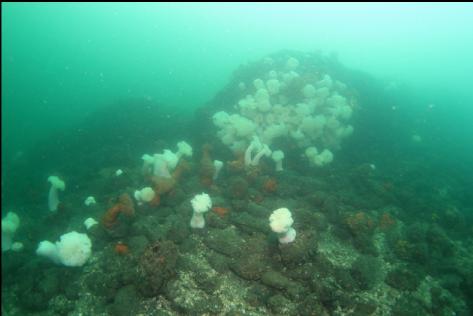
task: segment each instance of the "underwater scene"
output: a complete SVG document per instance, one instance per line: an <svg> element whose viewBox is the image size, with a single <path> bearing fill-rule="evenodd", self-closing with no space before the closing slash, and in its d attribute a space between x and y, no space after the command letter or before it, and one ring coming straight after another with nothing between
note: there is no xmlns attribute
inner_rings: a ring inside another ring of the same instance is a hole
<svg viewBox="0 0 473 316"><path fill-rule="evenodd" d="M177 315L314 315L473 316L473 4L467 3L9 3L2 3L2 216L2 316Z"/></svg>

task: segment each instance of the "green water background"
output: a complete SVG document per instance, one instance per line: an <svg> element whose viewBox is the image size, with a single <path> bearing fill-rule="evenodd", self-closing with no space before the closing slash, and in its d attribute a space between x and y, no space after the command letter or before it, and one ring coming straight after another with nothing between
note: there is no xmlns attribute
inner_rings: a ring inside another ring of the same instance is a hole
<svg viewBox="0 0 473 316"><path fill-rule="evenodd" d="M13 159L37 141L53 132L78 124L92 110L123 98L146 98L177 109L183 116L188 115L218 92L228 81L232 73L240 64L257 59L280 49L315 50L336 54L346 66L370 73L389 84L406 84L420 97L407 107L400 103L396 107L418 117L419 127L412 127L414 133L427 124L430 131L435 130L461 152L472 152L473 100L471 89L473 66L473 5L469 3L439 4L435 3L405 4L248 4L229 3L223 4L75 3L69 4L47 3L2 3L2 158ZM434 115L424 115L433 104ZM440 138L438 146L443 146L445 141Z"/></svg>

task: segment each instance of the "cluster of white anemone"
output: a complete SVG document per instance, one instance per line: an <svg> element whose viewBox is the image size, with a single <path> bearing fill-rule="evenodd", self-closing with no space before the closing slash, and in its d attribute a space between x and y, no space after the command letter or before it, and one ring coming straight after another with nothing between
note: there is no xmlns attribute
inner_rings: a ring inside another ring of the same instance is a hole
<svg viewBox="0 0 473 316"><path fill-rule="evenodd" d="M291 57L281 69L274 69L249 83L239 83L239 89L248 93L245 97L241 99L235 107L239 112L231 114L223 111L218 112L213 115L213 123L219 130L217 134L221 141L235 152L254 151L254 137L257 137L261 144L269 149L275 139L281 137L288 137L301 148L305 149L310 147L319 148L324 155L320 158L308 157L314 165L322 166L332 161L333 157L331 150L339 148L341 141L346 137L352 134L353 128L349 123L352 114L353 106L352 101L347 96L347 86L343 83L333 79L327 74L320 75L312 74L315 79L309 81L298 91L293 91L293 87L300 86L292 83L301 75L297 72L301 67L298 60ZM285 155L278 152L276 159L280 161ZM278 170L283 167L278 163Z"/></svg>
<svg viewBox="0 0 473 316"><path fill-rule="evenodd" d="M193 154L193 150L191 146L184 141L182 141L177 144L178 149L175 153L168 149L164 149L163 153L151 155L145 153L142 157L143 161L143 168L145 172L150 173L158 177L171 178L171 173L176 167L181 157L186 156L191 157Z"/></svg>
<svg viewBox="0 0 473 316"><path fill-rule="evenodd" d="M332 79L328 74L304 76L318 78L305 83L299 91L294 91L294 87L301 87L293 82L299 78L300 62L291 56L279 70L275 68L250 83L239 82L238 88L248 94L240 100L235 108L239 111L232 114L222 111L213 114L213 123L219 130L217 134L221 141L235 152L245 152L245 166L257 166L263 157L270 157L274 160L277 172L283 170L282 162L285 155L281 150L271 151L274 140L281 137L289 138L301 148L305 148L305 154L312 165L323 166L333 161L332 149L337 149L344 138L352 134L353 128L349 123L353 109L353 104L347 96L347 87L344 83ZM87 235L71 232L62 236L55 244L48 241L42 241L37 248L37 254L48 258L55 262L68 266L83 266L91 254L91 242ZM177 152L166 149L161 153L143 155L143 169L148 173L160 177L169 178L182 156L192 157L192 147L182 140L177 145ZM277 233L281 244L292 243L296 237L296 232L292 225L294 221L291 212L286 208L281 208L274 211L269 218L269 224L273 232ZM205 227L204 214L212 208L212 202L209 194L203 193L195 196L191 201L193 213L190 223L190 227L200 229ZM2 251L14 249L11 239L19 224L18 216L10 213L2 222ZM65 191L65 182L54 175L47 179L51 184L49 195L49 211L57 211L59 203L58 191ZM148 187L135 191L134 195L139 204L152 201L155 196L153 189ZM223 165L221 161L215 160L214 165L215 169L214 180L216 179ZM92 217L83 222L88 230L98 223ZM96 203L94 197L88 197L84 203L88 206ZM120 176L123 172L120 168L115 175Z"/></svg>

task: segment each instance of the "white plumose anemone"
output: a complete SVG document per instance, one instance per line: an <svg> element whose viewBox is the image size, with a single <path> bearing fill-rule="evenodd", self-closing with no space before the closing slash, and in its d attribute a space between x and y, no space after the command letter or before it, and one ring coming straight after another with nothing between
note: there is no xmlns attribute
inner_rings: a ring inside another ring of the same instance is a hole
<svg viewBox="0 0 473 316"><path fill-rule="evenodd" d="M282 161L284 158L285 157L284 152L280 151L282 150L277 150L272 153L272 156L271 156L276 165L276 171L283 171L282 162Z"/></svg>
<svg viewBox="0 0 473 316"><path fill-rule="evenodd" d="M99 223L94 219L90 217L88 218L84 221L84 224L87 230L88 230L93 226Z"/></svg>
<svg viewBox="0 0 473 316"><path fill-rule="evenodd" d="M86 206L90 206L91 205L96 204L96 201L94 197L93 196L89 196L85 199L84 203Z"/></svg>
<svg viewBox="0 0 473 316"><path fill-rule="evenodd" d="M48 258L54 262L62 264L66 266L75 267L84 265L90 256L92 244L91 241L87 235L72 231L72 232L62 235L58 241L54 244L48 241L41 241L36 251L37 255L43 256Z"/></svg>
<svg viewBox="0 0 473 316"><path fill-rule="evenodd" d="M294 241L296 236L296 232L294 228L292 228L293 220L291 212L286 208L280 208L274 211L273 211L269 218L270 224L272 231L277 233L279 237L279 242L283 244L290 243Z"/></svg>
<svg viewBox="0 0 473 316"><path fill-rule="evenodd" d="M183 141L177 143L178 150L176 154L179 160L182 156L185 156L192 157L193 153L193 149L192 148L187 142Z"/></svg>
<svg viewBox="0 0 473 316"><path fill-rule="evenodd" d="M11 247L11 250L15 252L18 252L23 250L24 248L24 246L22 242L14 242Z"/></svg>
<svg viewBox="0 0 473 316"><path fill-rule="evenodd" d="M222 161L218 160L214 160L213 162L214 166L214 171L213 180L215 180L217 179L220 172L223 167L224 163Z"/></svg>
<svg viewBox="0 0 473 316"><path fill-rule="evenodd" d="M51 260L55 263L60 263L60 261L56 245L54 243L45 240L40 242L36 250L36 254L50 259Z"/></svg>
<svg viewBox="0 0 473 316"><path fill-rule="evenodd" d="M326 149L325 149L319 154L317 149L316 148L312 146L313 147L308 147L305 152L306 155L311 164L313 164L321 167L326 165L332 162L333 160L333 154L330 150Z"/></svg>
<svg viewBox="0 0 473 316"><path fill-rule="evenodd" d="M334 160L333 150L339 149L342 141L353 133L354 129L349 123L355 109L356 101L346 84L332 78L321 69L317 69L309 62L313 55L309 54L300 61L293 57L288 57L283 63L273 64L269 72L266 70L247 82L253 85L248 87L243 94L240 90L241 98L233 105L233 113L217 112L212 117L214 125L218 128L217 135L223 144L236 153L245 152L245 163L246 167L258 165L259 158L270 155L268 150L262 150L264 143L268 146L286 146L289 150L289 144L283 141L291 141L301 149L316 145L321 151L316 154L309 151L312 157L308 157L312 166L324 167ZM303 83L295 80L303 74ZM260 145L256 144L254 138L261 139ZM277 161L277 169L281 170ZM255 67L255 74L259 73ZM302 71L300 75L296 71Z"/></svg>
<svg viewBox="0 0 473 316"><path fill-rule="evenodd" d="M12 240L14 235L20 224L20 220L17 214L13 212L8 212L6 216L2 219L2 252L10 250L12 247L13 240Z"/></svg>
<svg viewBox="0 0 473 316"><path fill-rule="evenodd" d="M51 183L50 191L49 189L48 202L49 210L53 212L57 211L58 206L60 202L58 196L58 190L63 191L65 190L65 182L56 176L50 176L47 181Z"/></svg>
<svg viewBox="0 0 473 316"><path fill-rule="evenodd" d="M171 176L169 164L164 155L165 154L154 154L153 159L153 174L156 176L166 178L171 178Z"/></svg>
<svg viewBox="0 0 473 316"><path fill-rule="evenodd" d="M259 163L260 160L263 156L267 156L266 157L270 156L272 152L269 147L268 145L264 144L262 149L256 154L251 163L252 166L257 166Z"/></svg>
<svg viewBox="0 0 473 316"><path fill-rule="evenodd" d="M155 195L155 194L154 190L150 187L145 187L144 189L138 190L134 192L134 196L135 198L140 204L144 202L150 202L154 199Z"/></svg>
<svg viewBox="0 0 473 316"><path fill-rule="evenodd" d="M209 195L205 193L201 193L203 194L196 195L191 201L191 202L193 209L193 215L190 222L190 226L193 228L204 228L205 226L205 220L203 214L209 210L212 206L212 202Z"/></svg>
<svg viewBox="0 0 473 316"><path fill-rule="evenodd" d="M145 154L141 157L143 161L143 171L146 175L147 174L153 173L154 169L155 159L156 158L148 154Z"/></svg>

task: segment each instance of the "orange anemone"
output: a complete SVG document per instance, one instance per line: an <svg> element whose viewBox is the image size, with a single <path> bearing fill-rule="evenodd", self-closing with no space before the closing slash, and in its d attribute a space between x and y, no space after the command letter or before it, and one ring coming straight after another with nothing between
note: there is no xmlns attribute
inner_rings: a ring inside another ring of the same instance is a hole
<svg viewBox="0 0 473 316"><path fill-rule="evenodd" d="M102 222L105 227L109 228L113 227L116 223L119 214L122 213L128 216L133 216L135 212L133 202L130 197L127 193L124 193L119 196L117 203L107 210L107 211L102 218Z"/></svg>
<svg viewBox="0 0 473 316"><path fill-rule="evenodd" d="M127 245L121 242L118 242L115 246L114 250L116 251L114 252L120 255L124 255L128 253L129 251L129 249Z"/></svg>
<svg viewBox="0 0 473 316"><path fill-rule="evenodd" d="M201 184L207 187L210 187L213 183L213 178L215 171L214 165L210 155L212 148L210 144L204 144L202 147L202 155L200 163L200 168L199 172L200 180Z"/></svg>
<svg viewBox="0 0 473 316"><path fill-rule="evenodd" d="M213 207L212 210L214 212L220 216L222 218L226 216L229 210L229 208L219 207L215 206L217 207Z"/></svg>
<svg viewBox="0 0 473 316"><path fill-rule="evenodd" d="M277 183L276 179L272 178L271 178L267 180L266 180L263 185L263 188L266 193L272 193L276 191L277 189Z"/></svg>

